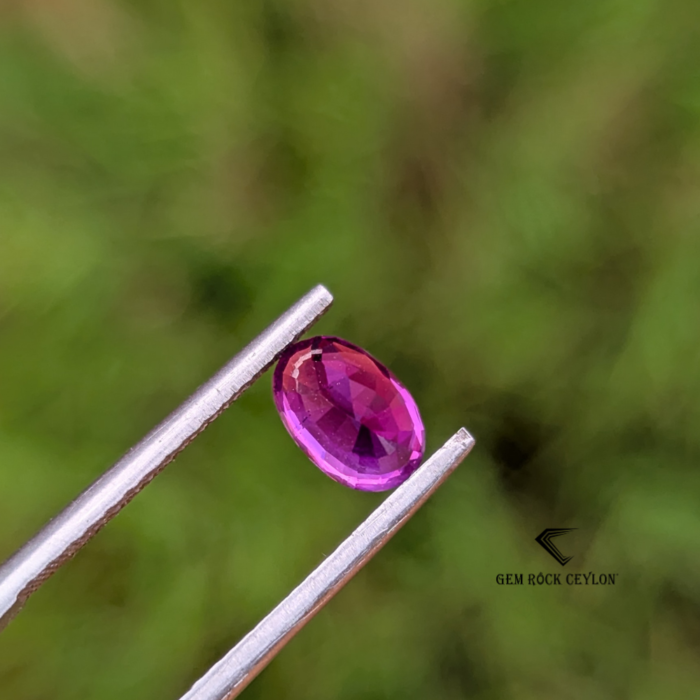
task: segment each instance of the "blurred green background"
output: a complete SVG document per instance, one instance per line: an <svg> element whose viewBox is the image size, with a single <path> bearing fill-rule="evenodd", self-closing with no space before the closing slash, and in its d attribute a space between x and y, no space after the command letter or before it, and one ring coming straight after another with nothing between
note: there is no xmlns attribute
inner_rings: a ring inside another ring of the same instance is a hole
<svg viewBox="0 0 700 700"><path fill-rule="evenodd" d="M422 408L430 453L463 424L478 438L474 453L376 559L293 641L243 695L278 700L602 700L700 698L700 363L700 4L687 0L376 0L144 1L92 0L6 0L0 4L0 558L7 556L299 296L320 281L335 293L336 305L314 330L348 338L381 359L406 383ZM285 432L272 405L269 374L258 383L38 593L0 637L1 700L165 700L178 697L336 546L385 496L345 490L311 465ZM616 586L497 586L497 573L620 573ZM533 539L546 527L576 527L560 548L575 557L563 570Z"/></svg>

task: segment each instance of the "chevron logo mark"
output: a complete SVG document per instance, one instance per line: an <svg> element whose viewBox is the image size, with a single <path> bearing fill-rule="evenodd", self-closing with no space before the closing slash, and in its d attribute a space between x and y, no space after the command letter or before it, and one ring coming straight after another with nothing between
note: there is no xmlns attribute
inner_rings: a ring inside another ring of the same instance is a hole
<svg viewBox="0 0 700 700"><path fill-rule="evenodd" d="M573 558L572 556L564 556L552 541L554 538L559 537L577 529L578 528L547 528L535 539L545 550L563 566Z"/></svg>

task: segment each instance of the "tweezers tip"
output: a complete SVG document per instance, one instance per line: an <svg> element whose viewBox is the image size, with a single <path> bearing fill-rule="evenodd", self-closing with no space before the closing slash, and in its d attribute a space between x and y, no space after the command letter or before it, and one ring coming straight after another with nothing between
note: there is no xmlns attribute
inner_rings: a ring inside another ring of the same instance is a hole
<svg viewBox="0 0 700 700"><path fill-rule="evenodd" d="M333 302L334 298L331 292L322 284L317 284L310 292L324 301L329 305Z"/></svg>
<svg viewBox="0 0 700 700"><path fill-rule="evenodd" d="M462 426L458 431L455 436L456 439L463 443L465 447L471 448L475 444L475 440L473 436Z"/></svg>

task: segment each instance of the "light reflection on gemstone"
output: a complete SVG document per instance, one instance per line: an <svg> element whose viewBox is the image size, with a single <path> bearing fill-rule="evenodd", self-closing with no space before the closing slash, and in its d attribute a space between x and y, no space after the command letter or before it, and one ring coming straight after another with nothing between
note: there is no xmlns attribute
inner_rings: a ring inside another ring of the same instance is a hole
<svg viewBox="0 0 700 700"><path fill-rule="evenodd" d="M419 465L425 448L425 431L415 402L407 390L389 370L359 347L336 337L319 336L291 345L283 354L274 372L273 389L275 403L285 426L295 441L316 465L330 477L352 488L369 491L383 491L401 484Z"/></svg>

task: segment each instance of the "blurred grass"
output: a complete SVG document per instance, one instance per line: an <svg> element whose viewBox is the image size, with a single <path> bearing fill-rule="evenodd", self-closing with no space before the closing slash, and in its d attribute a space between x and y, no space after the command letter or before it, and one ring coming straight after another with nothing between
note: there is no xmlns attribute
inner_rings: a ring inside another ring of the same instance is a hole
<svg viewBox="0 0 700 700"><path fill-rule="evenodd" d="M385 361L410 387L426 419L430 451L463 424L477 436L478 449L404 530L245 692L248 698L370 700L686 698L700 696L700 476L698 472L700 401L700 197L700 6L688 0L555 2L512 0L346 3L329 0L214 1L10 0L0 6L0 557L10 553L292 301L318 281L328 285L338 301L316 330L349 338ZM72 562L47 583L0 638L0 696L3 700L175 698L319 562L382 498L345 490L312 467L283 432L264 379L222 417ZM544 527L578 527L566 545L576 555L565 571L619 572L615 588L498 587L496 573L562 571L532 540Z"/></svg>

